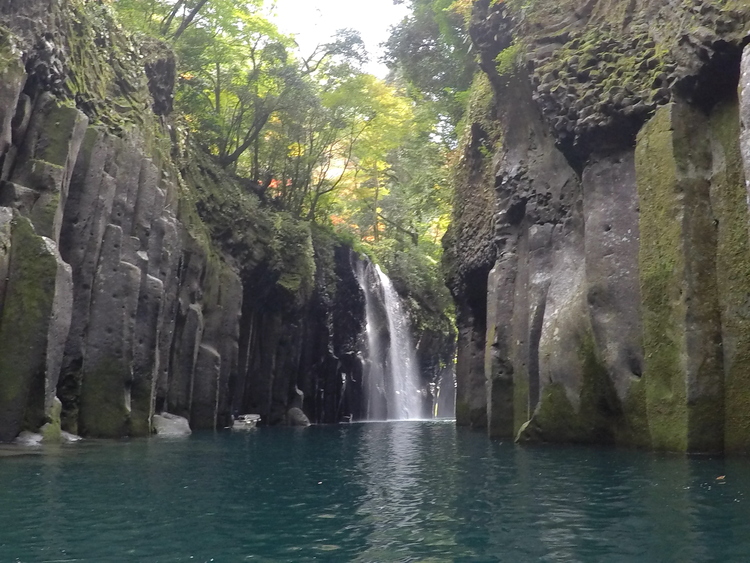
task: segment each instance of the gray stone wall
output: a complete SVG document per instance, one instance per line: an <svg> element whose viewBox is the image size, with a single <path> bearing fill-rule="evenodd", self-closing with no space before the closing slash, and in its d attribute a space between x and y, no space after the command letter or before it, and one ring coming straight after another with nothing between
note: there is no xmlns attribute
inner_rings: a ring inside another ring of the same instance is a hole
<svg viewBox="0 0 750 563"><path fill-rule="evenodd" d="M593 2L529 3L521 14L514 3L492 3L476 1L471 32L493 91L492 107L481 122L484 129L495 129L491 151L471 151L471 138L465 145L466 168L483 169L483 175L463 175L456 198L469 200L489 186L493 187L492 230L479 245L460 230L467 206L458 207L451 248L493 246L494 264L489 273L473 266L476 257L463 258L459 249L449 254L449 283L460 308L475 314L460 316L458 397L472 395L472 410L487 413L484 425L477 413L458 422L486 427L489 435L520 440L608 443L682 451L746 451L750 443L750 422L747 305L750 299L747 186L747 55L741 57L750 6L740 2L730 8L719 2ZM513 48L514 65L497 64ZM484 351L484 363L476 362L478 343ZM486 300L485 315L477 304L481 293Z"/></svg>
<svg viewBox="0 0 750 563"><path fill-rule="evenodd" d="M232 414L259 413L264 423L289 423L288 409L303 407L319 422L336 422L347 383L357 379L356 337L362 328L363 307L357 307L358 287L351 271L352 251L321 236L312 241L310 228L286 217L273 221L275 210L265 207L236 180L213 165L209 158L187 147L169 121L175 58L162 46L144 45L143 68L133 67L133 56L119 66L131 70L128 107L117 107L110 100L71 95L68 80L76 62L72 54L82 39L68 35L66 22L75 15L85 33L89 25L108 25L104 11L92 24L85 13L65 2L25 1L4 3L0 14L0 162L0 441L12 441L23 429L59 438L61 429L91 437L145 436L152 432L154 414L169 413L187 418L192 429L210 430L229 424ZM103 65L99 76L85 78L102 83L83 85L118 97L117 83ZM92 42L87 55L105 65L123 53L98 51ZM295 255L273 237L292 237L302 251ZM348 403L347 412L355 408L356 392L350 382Z"/></svg>

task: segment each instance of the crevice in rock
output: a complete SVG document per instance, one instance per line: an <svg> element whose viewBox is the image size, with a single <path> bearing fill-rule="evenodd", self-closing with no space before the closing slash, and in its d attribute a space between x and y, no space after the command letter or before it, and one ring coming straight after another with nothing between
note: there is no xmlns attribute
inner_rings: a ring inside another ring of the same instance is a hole
<svg viewBox="0 0 750 563"><path fill-rule="evenodd" d="M740 76L740 65L742 54L742 47L725 41L717 41L711 45L710 49L700 48L698 52L699 57L703 63L696 74L684 77L676 82L674 86L675 93L684 100L698 107L707 114L719 103L735 98Z"/></svg>

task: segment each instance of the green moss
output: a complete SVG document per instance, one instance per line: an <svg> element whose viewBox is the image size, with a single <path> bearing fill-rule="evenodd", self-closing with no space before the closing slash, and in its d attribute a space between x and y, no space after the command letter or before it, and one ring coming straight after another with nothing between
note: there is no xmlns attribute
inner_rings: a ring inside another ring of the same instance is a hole
<svg viewBox="0 0 750 563"><path fill-rule="evenodd" d="M680 329L674 316L685 316L674 310L682 308L680 279L683 269L680 211L676 206L677 164L674 157L671 113L672 106L661 109L639 134L636 151L636 167L640 209L640 233L641 241L639 257L640 281L643 309L646 401L653 448L684 451L688 444L684 352Z"/></svg>
<svg viewBox="0 0 750 563"><path fill-rule="evenodd" d="M216 165L199 147L189 146L185 149L190 158L182 163L182 175L179 179L180 190L178 203L179 209L178 217L192 235L204 248L213 252L220 250L233 257L241 270L251 272L263 264L267 264L274 260L271 244L276 234L271 212L263 208L255 195L242 188L239 182Z"/></svg>
<svg viewBox="0 0 750 563"><path fill-rule="evenodd" d="M70 149L70 143L73 132L80 127L83 119L79 111L71 107L61 106L56 103L50 103L45 110L45 121L46 127L35 148L35 158L62 167L67 166Z"/></svg>
<svg viewBox="0 0 750 563"><path fill-rule="evenodd" d="M493 231L493 211L495 203L493 157L502 147L502 122L496 113L495 93L486 75L478 74L472 86L469 106L458 151L459 158L453 167L452 183L454 188L453 222L443 239L443 270L450 286L454 288L464 274L469 262L482 254L494 262Z"/></svg>
<svg viewBox="0 0 750 563"><path fill-rule="evenodd" d="M743 169L739 144L740 128L737 100L720 105L714 110L711 121L713 136L717 140L723 154L723 166L718 168L712 182L711 205L718 222L717 257L717 279L722 318L725 383L725 450L730 451L750 451L750 307L748 301L750 294L750 247L747 234L748 217Z"/></svg>
<svg viewBox="0 0 750 563"><path fill-rule="evenodd" d="M609 443L614 441L618 429L622 423L622 409L612 381L607 370L597 356L596 347L592 333L587 333L580 344L579 355L582 367L582 382L580 413L581 422L587 438L597 443Z"/></svg>
<svg viewBox="0 0 750 563"><path fill-rule="evenodd" d="M152 389L153 381L144 381L134 382L131 392L131 402L132 408L129 417L129 429L128 434L131 436L147 436L151 434L151 417L153 414L151 404L153 397Z"/></svg>
<svg viewBox="0 0 750 563"><path fill-rule="evenodd" d="M486 136L477 148L481 151L485 158L491 157L495 150L499 148L501 143L501 125L498 121L495 111L496 105L495 92L489 79L484 73L477 73L470 88L469 107L466 114L468 123L480 124Z"/></svg>
<svg viewBox="0 0 750 563"><path fill-rule="evenodd" d="M32 209L29 217L32 221L36 230L41 236L45 236L51 239L56 239L55 226L55 222L59 214L61 196L60 192L44 192L39 198Z"/></svg>
<svg viewBox="0 0 750 563"><path fill-rule="evenodd" d="M539 408L532 418L526 423L521 426L516 439L520 442L537 442L542 441L565 442L577 442L576 438L581 434L575 410L566 394L564 386L558 383L545 384L541 397Z"/></svg>
<svg viewBox="0 0 750 563"><path fill-rule="evenodd" d="M622 409L609 374L597 356L593 336L588 332L581 336L578 352L581 372L581 385L578 408L572 404L563 385L554 381L544 386L538 408L527 425L521 427L518 436L519 441L542 441L572 443L592 443L601 444L614 443L623 423Z"/></svg>
<svg viewBox="0 0 750 563"><path fill-rule="evenodd" d="M519 68L523 61L524 48L520 42L516 41L510 46L499 53L495 59L497 73L501 76L508 76L514 74Z"/></svg>
<svg viewBox="0 0 750 563"><path fill-rule="evenodd" d="M534 69L538 82L543 83L548 75L556 76L548 90L559 88L561 92L574 93L574 99L581 99L588 96L602 105L598 111L608 115L618 111L626 111L623 100L636 96L648 103L652 102L661 85L657 78L663 72L671 57L668 50L662 47L651 50L640 46L652 44L648 33L627 34L602 26L592 26L580 31L573 31L568 34L568 41L548 59ZM630 45L639 45L634 50ZM569 62L577 59L577 63Z"/></svg>
<svg viewBox="0 0 750 563"><path fill-rule="evenodd" d="M82 386L80 404L80 430L83 435L104 438L120 438L129 434L129 423L130 415L125 404L123 392L123 376L129 372L130 367L122 362L114 358L109 358L87 369Z"/></svg>
<svg viewBox="0 0 750 563"><path fill-rule="evenodd" d="M61 418L62 404L59 399L54 398L52 405L48 414L48 421L41 429L44 443L53 443L60 442L62 437L61 430Z"/></svg>
<svg viewBox="0 0 750 563"><path fill-rule="evenodd" d="M651 432L648 419L646 392L646 386L642 378L631 381L627 396L623 403L623 425L616 430L616 443L645 449L652 447Z"/></svg>
<svg viewBox="0 0 750 563"><path fill-rule="evenodd" d="M724 374L722 370L722 333L719 288L717 284L717 256L716 221L711 212L709 179L719 167L714 161L709 124L703 114L684 105L675 104L658 112L639 137L636 153L636 165L641 215L641 286L644 309L644 337L648 412L654 448L675 450L714 451L723 450L724 422Z"/></svg>
<svg viewBox="0 0 750 563"><path fill-rule="evenodd" d="M22 419L28 429L36 431L45 420L45 376L46 336L53 303L57 271L57 261L41 237L37 236L30 222L24 218L15 218L12 224L12 235L10 271L0 328L0 427L11 434L20 431Z"/></svg>
<svg viewBox="0 0 750 563"><path fill-rule="evenodd" d="M17 40L15 35L11 30L4 26L0 25L0 73L5 74L10 71L15 73L19 71L25 74L25 69L22 63L22 51L16 46Z"/></svg>

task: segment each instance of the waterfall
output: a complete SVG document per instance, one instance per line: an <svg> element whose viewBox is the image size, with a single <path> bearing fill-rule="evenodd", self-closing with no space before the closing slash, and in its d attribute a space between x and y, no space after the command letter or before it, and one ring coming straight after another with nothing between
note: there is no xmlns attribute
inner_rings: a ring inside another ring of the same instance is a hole
<svg viewBox="0 0 750 563"><path fill-rule="evenodd" d="M366 418L370 420L395 420L418 419L425 416L419 382L418 365L409 322L400 299L390 279L378 267L369 263L359 262L356 269L356 276L365 296L367 345L363 386Z"/></svg>

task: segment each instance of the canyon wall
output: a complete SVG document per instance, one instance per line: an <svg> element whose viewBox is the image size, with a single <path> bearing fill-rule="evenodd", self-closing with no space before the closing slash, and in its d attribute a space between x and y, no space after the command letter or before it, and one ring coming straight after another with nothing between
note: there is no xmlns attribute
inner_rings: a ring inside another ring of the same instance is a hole
<svg viewBox="0 0 750 563"><path fill-rule="evenodd" d="M750 162L746 130L750 93L750 55L742 53L749 40L750 3L721 1L569 0L558 3L478 0L474 5L470 29L482 70L473 87L469 123L459 166L454 224L445 240L448 283L456 301L459 333L457 423L486 429L491 436L528 441L604 443L678 451L747 451L750 444L750 266L746 180Z"/></svg>
<svg viewBox="0 0 750 563"><path fill-rule="evenodd" d="M256 194L251 183L228 175L192 144L171 114L176 61L168 47L153 41L135 41L122 32L105 2L7 0L0 5L0 388L0 441L11 441L22 431L40 432L49 440L59 439L61 430L92 437L144 436L152 432L153 414L165 412L188 418L192 429L214 429L229 424L232 414L259 413L266 424L290 423L288 411L297 406L314 422L337 422L361 408L361 360L357 354L364 325L364 298L352 271L359 257L325 230L295 219Z"/></svg>

